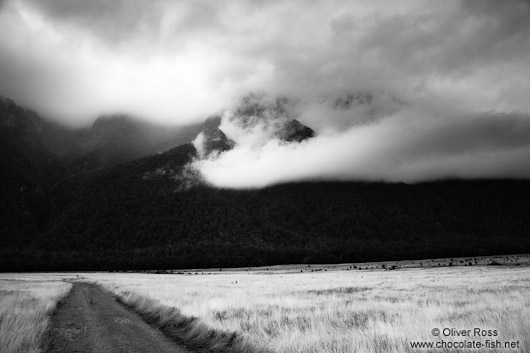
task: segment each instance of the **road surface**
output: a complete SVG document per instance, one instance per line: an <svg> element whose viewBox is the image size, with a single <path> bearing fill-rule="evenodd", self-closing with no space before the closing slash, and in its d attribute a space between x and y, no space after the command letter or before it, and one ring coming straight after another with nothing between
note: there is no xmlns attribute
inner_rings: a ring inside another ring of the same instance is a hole
<svg viewBox="0 0 530 353"><path fill-rule="evenodd" d="M49 339L50 347L49 352L87 353L92 352L97 353L190 353L190 351L178 345L166 337L159 331L146 323L137 315L120 304L110 295L96 285L81 283L74 283L71 291L54 316Z"/></svg>

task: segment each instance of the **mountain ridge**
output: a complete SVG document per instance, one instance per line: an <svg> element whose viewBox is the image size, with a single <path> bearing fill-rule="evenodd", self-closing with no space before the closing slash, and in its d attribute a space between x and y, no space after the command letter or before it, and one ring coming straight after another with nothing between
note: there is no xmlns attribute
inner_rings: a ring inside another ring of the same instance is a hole
<svg viewBox="0 0 530 353"><path fill-rule="evenodd" d="M530 252L530 226L526 220L530 205L530 180L448 180L412 184L352 181L348 182L312 181L279 184L261 189L237 190L215 188L207 184L193 167L194 161L204 157L192 141L157 153L70 174L62 159L48 152L40 136L47 128L40 129L10 124L1 125L0 158L2 169L0 211L3 215L0 226L0 271L91 270L249 266L296 263L325 263L411 259ZM243 127L251 129L258 124L271 127L272 138L277 138L278 128L296 119L280 115L280 124L262 120L278 111L275 106L266 114L268 107L257 105L258 117L246 120ZM192 131L208 134L226 144L230 142L220 127L222 117L216 115ZM27 113L10 104L0 112L0 122ZM300 143L294 138L290 143ZM25 123L32 123L31 116Z"/></svg>

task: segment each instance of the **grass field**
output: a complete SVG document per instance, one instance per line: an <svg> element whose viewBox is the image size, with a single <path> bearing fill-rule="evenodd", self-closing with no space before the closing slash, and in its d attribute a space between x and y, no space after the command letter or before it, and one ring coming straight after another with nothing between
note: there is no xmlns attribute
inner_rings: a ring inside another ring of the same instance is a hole
<svg viewBox="0 0 530 353"><path fill-rule="evenodd" d="M28 276L12 274L0 275L0 352L5 353L30 353L43 351L43 336L49 325L49 319L58 302L66 295L71 288L71 284L61 281L53 276Z"/></svg>
<svg viewBox="0 0 530 353"><path fill-rule="evenodd" d="M468 352L530 352L530 268L527 256L490 258L477 260L478 266L464 266L471 262L475 265L475 259L453 259L418 262L403 262L396 264L397 270L389 271L382 269L392 267L391 263L354 265L284 266L244 270L189 270L174 274L118 273L92 273L68 274L0 274L0 352L38 352L41 347L40 341L47 326L49 316L58 300L66 294L70 286L62 280L78 280L98 283L161 328L179 328L179 337L194 347L207 347L206 351L231 347L233 352ZM482 343L499 341L502 347L465 350L447 348L449 343L465 341ZM446 348L421 349L410 346L415 342L443 342ZM485 331L486 336L474 336L475 327ZM436 328L441 330L441 335L434 337L431 331ZM516 345L511 349L504 349L505 342ZM471 336L461 336L463 330L470 330ZM444 335L444 329L453 329L450 335ZM484 266L492 263L505 265L499 266Z"/></svg>
<svg viewBox="0 0 530 353"><path fill-rule="evenodd" d="M260 272L222 272L194 275L96 274L87 276L121 297L123 301L143 312L157 314L164 322L176 314L167 307L180 309L179 315L199 318L200 327L195 327L195 331L210 328L220 332L236 332L241 339L257 348L270 349L275 352L403 352L427 351L411 348L411 343L417 341L431 342L473 340L486 344L486 340L515 342L519 348L510 351L530 352L530 268L526 266L460 266L437 268L411 268L394 271L375 270L363 271L347 271L343 270L310 272L280 271L266 273ZM496 330L497 336L475 337L433 336L430 330L434 329L452 328L458 330ZM472 352L508 352L504 347L499 349L483 348ZM433 349L440 352L463 351L448 349Z"/></svg>

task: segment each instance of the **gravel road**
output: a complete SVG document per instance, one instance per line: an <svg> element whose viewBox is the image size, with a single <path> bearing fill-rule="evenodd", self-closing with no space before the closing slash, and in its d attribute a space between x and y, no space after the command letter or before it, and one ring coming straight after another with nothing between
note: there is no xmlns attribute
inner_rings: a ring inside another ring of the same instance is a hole
<svg viewBox="0 0 530 353"><path fill-rule="evenodd" d="M137 315L120 304L110 295L96 285L81 283L74 283L71 291L54 316L50 333L50 352L54 353L65 352L71 353L78 352L86 353L90 352L99 353L164 353L168 352L177 353L191 353L187 349L180 347L174 342L165 337L161 332L147 324Z"/></svg>

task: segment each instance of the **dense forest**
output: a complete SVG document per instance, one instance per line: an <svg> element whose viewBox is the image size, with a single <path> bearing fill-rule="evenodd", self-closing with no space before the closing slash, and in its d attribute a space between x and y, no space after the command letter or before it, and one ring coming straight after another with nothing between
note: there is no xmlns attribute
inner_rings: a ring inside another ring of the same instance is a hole
<svg viewBox="0 0 530 353"><path fill-rule="evenodd" d="M115 165L100 165L72 174L73 168L46 148L46 129L36 116L8 102L0 110L0 161L1 173L0 271L161 269L250 266L295 263L332 263L502 254L530 252L530 180L450 180L413 184L373 182L331 182L315 181L283 184L260 189L237 190L212 188L185 167L198 154L192 144L183 144L162 153L124 161ZM113 155L118 150L107 147L103 155ZM121 146L130 146L125 137Z"/></svg>
<svg viewBox="0 0 530 353"><path fill-rule="evenodd" d="M66 179L53 190L50 202L52 206L48 221L30 242L10 241L11 246L4 245L0 254L0 267L4 270L95 270L250 266L292 263L327 263L483 255L528 252L530 248L530 225L527 220L530 203L530 182L505 180L445 181L409 185L401 183L331 182L311 182L284 184L257 190L238 190L218 189L202 184L180 187L187 181L179 180L175 173L195 153L192 145L185 145L160 155L146 158L111 168ZM154 170L166 170L166 173L148 173Z"/></svg>

